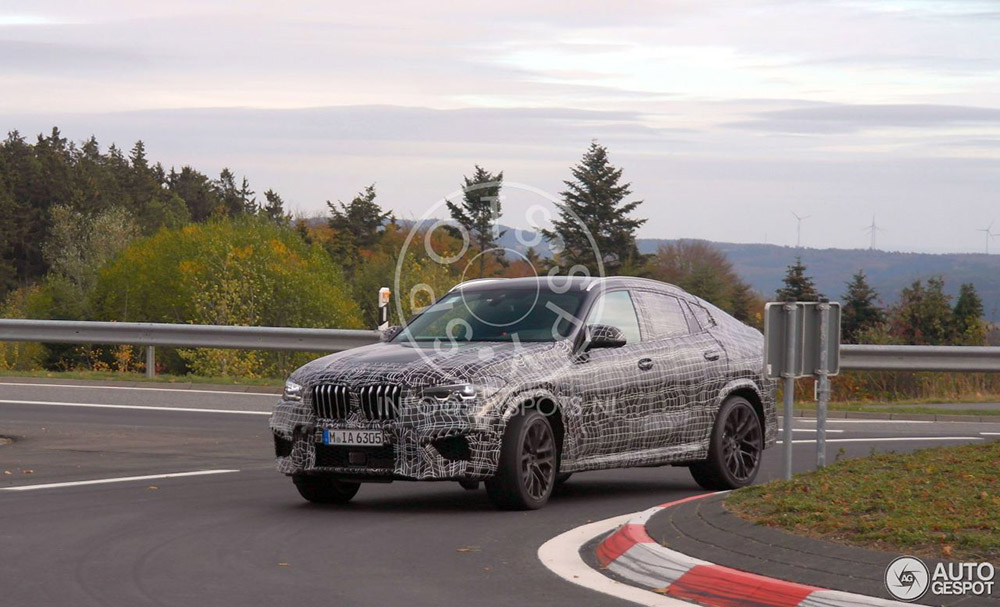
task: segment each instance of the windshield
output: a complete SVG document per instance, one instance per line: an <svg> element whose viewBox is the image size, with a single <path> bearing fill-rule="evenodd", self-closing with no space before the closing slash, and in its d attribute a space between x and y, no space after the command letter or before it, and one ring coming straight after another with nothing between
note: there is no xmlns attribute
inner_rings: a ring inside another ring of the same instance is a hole
<svg viewBox="0 0 1000 607"><path fill-rule="evenodd" d="M498 287L493 289L481 289L450 293L414 319L393 341L411 340L420 342L441 340L471 342L549 342L564 339L572 332L585 293L576 291L557 293L541 288L505 289Z"/></svg>

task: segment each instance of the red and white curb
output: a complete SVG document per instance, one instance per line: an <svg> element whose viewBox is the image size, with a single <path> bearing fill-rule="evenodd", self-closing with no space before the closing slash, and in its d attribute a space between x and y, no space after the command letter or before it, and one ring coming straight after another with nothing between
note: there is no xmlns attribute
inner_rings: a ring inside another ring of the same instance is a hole
<svg viewBox="0 0 1000 607"><path fill-rule="evenodd" d="M647 534L646 525L651 516L664 509L714 494L709 493L672 502L651 508L631 518L598 545L595 555L601 566L630 583L654 591L660 595L713 607L872 607L908 604L868 596L831 590L780 580L725 567L691 557L662 546Z"/></svg>

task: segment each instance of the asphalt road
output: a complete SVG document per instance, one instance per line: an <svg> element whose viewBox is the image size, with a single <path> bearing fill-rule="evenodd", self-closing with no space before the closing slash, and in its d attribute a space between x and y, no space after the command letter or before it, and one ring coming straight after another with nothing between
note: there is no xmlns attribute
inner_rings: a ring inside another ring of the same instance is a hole
<svg viewBox="0 0 1000 607"><path fill-rule="evenodd" d="M574 476L543 510L525 513L495 512L483 491L467 492L453 483L402 483L363 486L356 500L346 507L323 507L302 502L288 479L274 472L266 413L276 396L239 393L116 389L92 386L24 386L0 380L0 435L16 439L0 451L0 605L142 606L147 605L383 605L404 602L411 606L472 605L608 605L616 602L562 580L540 565L535 552L544 541L575 526L701 492L683 468L655 468L587 473ZM1000 424L874 422L831 419L829 457L857 457L868 453L1000 438ZM11 487L212 470L239 470L217 474L11 491ZM801 470L815 460L812 439L814 422L796 419L795 456ZM767 451L760 481L780 475L780 451ZM929 437L963 437L932 441Z"/></svg>

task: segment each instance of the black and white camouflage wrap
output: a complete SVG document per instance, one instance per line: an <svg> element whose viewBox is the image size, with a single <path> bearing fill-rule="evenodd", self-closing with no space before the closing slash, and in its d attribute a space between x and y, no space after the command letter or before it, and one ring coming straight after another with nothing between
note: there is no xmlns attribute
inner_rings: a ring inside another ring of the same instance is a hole
<svg viewBox="0 0 1000 607"><path fill-rule="evenodd" d="M747 397L762 413L766 447L774 444L777 428L773 384L762 376L763 336L710 304L668 284L638 278L579 278L570 279L569 287L586 293L581 319L603 294L626 289L636 309L642 339L616 348L584 349L585 332L580 328L566 340L538 343L413 343L397 339L322 357L300 368L289 378L303 387L301 401L280 401L269 420L276 442L278 470L285 474L335 474L357 479L482 480L495 474L506 421L525 404L536 406L551 419L561 446L560 472L692 462L706 458L711 430L721 403L732 393ZM381 448L316 446L323 429L382 429L389 444ZM343 419L322 419L313 411L316 386L337 386L348 395L348 410ZM374 420L362 410L361 398L379 387L398 388L399 401L393 401L394 417ZM431 388L465 383L476 387L475 396L458 397L427 396ZM505 281L472 282L455 289L514 288L538 279L513 279ZM343 451L317 461L317 449ZM352 460L348 450L366 454Z"/></svg>

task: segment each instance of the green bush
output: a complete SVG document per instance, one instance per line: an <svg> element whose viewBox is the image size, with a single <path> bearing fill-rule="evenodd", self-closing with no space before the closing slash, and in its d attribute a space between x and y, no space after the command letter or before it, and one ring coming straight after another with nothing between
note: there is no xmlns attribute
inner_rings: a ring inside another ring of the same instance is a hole
<svg viewBox="0 0 1000 607"><path fill-rule="evenodd" d="M307 245L295 231L258 218L247 217L234 220L221 219L172 230L164 229L149 237L136 241L100 273L93 299L93 309L101 320L229 325L340 328L361 328L360 309L352 299L341 270L319 246ZM180 351L180 359L167 359L173 366L186 363L187 369L167 369L174 372L192 371L201 375L240 376L282 375L312 355L292 355L288 353L193 349Z"/></svg>

